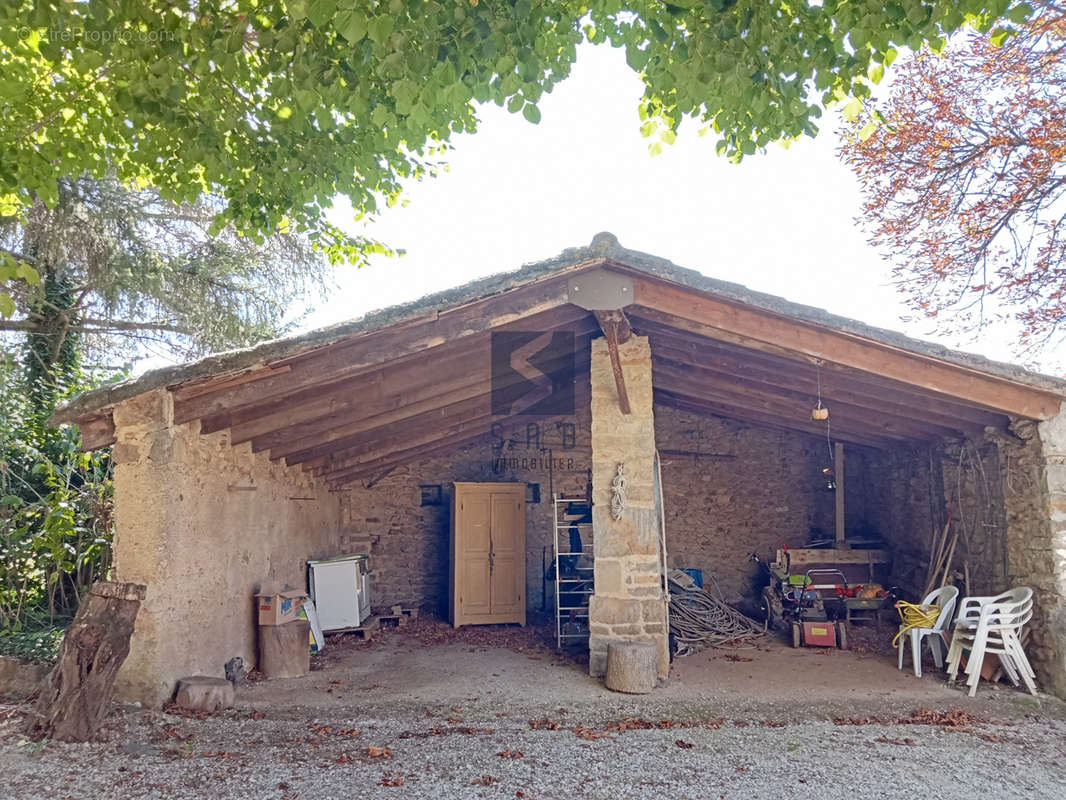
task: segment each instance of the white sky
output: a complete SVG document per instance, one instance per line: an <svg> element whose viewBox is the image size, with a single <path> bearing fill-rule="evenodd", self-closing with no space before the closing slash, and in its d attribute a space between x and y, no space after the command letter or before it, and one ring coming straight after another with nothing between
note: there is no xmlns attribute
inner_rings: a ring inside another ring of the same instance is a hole
<svg viewBox="0 0 1066 800"><path fill-rule="evenodd" d="M410 184L407 206L388 210L365 231L408 254L399 259L379 258L362 270L340 268L338 291L302 325L303 329L326 325L554 255L567 247L586 245L597 231L611 230L625 247L645 251L706 274L923 338L937 338L929 322L905 325L899 319L908 312L889 282L889 269L854 222L861 205L855 177L836 158L837 137L829 129L786 150L776 145L736 166L715 155L713 137L697 137L694 125L683 129L675 145L652 158L638 129L637 103L642 87L618 49L585 46L570 77L541 101L542 121L536 126L493 105L482 107L479 133L457 138L447 158L451 170L437 178ZM1014 361L1009 341L1002 334L969 341L939 339L943 344ZM355 232L345 213L338 210L334 220Z"/></svg>

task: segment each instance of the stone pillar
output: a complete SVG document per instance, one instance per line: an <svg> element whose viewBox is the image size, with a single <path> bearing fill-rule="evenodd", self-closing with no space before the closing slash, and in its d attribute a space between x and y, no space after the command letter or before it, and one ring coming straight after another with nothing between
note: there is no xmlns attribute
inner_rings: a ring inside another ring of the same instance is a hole
<svg viewBox="0 0 1066 800"><path fill-rule="evenodd" d="M1047 536L1047 554L1046 575L1038 576L1043 580L1033 581L1034 598L1038 607L1037 612L1045 620L1044 643L1037 668L1048 682L1043 689L1066 699L1066 404L1057 416L1038 424L1044 485L1037 488L1046 490Z"/></svg>
<svg viewBox="0 0 1066 800"><path fill-rule="evenodd" d="M613 641L650 641L658 647L658 673L665 678L669 670L668 637L665 600L660 581L660 517L655 488L655 434L654 429L651 354L647 338L634 336L619 346L621 362L632 413L622 415L606 340L602 338L591 341L591 424L595 595L590 600L590 675L605 675L608 644ZM612 482L621 463L626 474L625 507L617 521L611 515Z"/></svg>

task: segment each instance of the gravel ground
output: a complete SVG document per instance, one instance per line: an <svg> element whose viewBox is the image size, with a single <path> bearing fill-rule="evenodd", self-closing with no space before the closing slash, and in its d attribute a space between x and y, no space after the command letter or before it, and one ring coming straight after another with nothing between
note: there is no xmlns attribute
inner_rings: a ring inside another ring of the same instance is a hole
<svg viewBox="0 0 1066 800"><path fill-rule="evenodd" d="M81 745L29 742L18 733L27 705L0 705L0 798L251 798L296 799L425 797L430 798L771 798L813 794L820 798L973 798L976 793L1030 800L1066 798L1066 705L1047 696L1036 699L1008 688L983 690L972 700L931 674L920 680L896 670L891 656L792 650L771 645L739 655L713 651L678 662L667 685L644 697L610 694L577 667L526 641L494 648L472 634L452 639L432 629L410 636L332 648L308 678L252 684L238 692L237 709L203 718L116 706L97 742Z"/></svg>
<svg viewBox="0 0 1066 800"><path fill-rule="evenodd" d="M762 798L814 793L823 798L912 797L970 798L986 789L999 798L1062 798L1066 789L1066 726L1058 720L1032 719L1006 724L964 724L962 729L927 724L837 724L831 721L716 720L621 731L578 714L539 708L558 729L534 728L524 714L500 711L490 715L445 709L420 714L331 716L310 719L298 710L288 717L239 711L200 720L137 710L111 718L104 742L80 745L22 743L10 736L0 750L4 768L0 796L14 798L348 798L356 797L509 798Z"/></svg>

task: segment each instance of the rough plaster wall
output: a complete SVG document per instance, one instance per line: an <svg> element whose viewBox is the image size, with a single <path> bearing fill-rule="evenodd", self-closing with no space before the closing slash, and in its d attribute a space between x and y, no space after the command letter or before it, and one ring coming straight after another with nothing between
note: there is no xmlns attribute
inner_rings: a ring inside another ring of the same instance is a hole
<svg viewBox="0 0 1066 800"><path fill-rule="evenodd" d="M806 544L811 528L819 528L831 537L834 529L834 494L825 489L821 469L830 463L824 439L749 425L712 416L706 416L655 405L655 431L658 450L681 450L720 455L702 458L670 454L662 455L662 475L669 566L702 568L706 580L714 577L729 603L751 598L758 568L747 558L752 551L770 557L784 541L795 548Z"/></svg>
<svg viewBox="0 0 1066 800"><path fill-rule="evenodd" d="M372 606L399 604L426 607L446 617L449 561L451 483L458 481L516 481L540 484L540 503L526 503L526 593L528 609L540 610L542 601L542 555L545 547L550 561L552 549L552 523L551 484L556 492L585 493L590 463L589 414L587 400L579 403L573 416L501 420L485 440L448 454L417 460L373 483L359 482L342 494L342 527L336 546L340 552L366 552L370 554ZM421 506L419 485L442 485L442 506ZM549 479L549 449L552 467Z"/></svg>
<svg viewBox="0 0 1066 800"><path fill-rule="evenodd" d="M231 447L227 431L201 437L197 423L173 426L170 394L161 390L123 402L114 409L118 443L114 446L116 515L115 578L148 584L147 596L139 615L129 657L120 672L117 687L120 696L157 705L171 696L177 678L197 674L223 677L224 662L239 655L251 666L256 662L256 614L252 594L259 581L274 581L306 586L304 560L331 554L339 524L339 499L300 471L271 463L265 454L252 454L248 444Z"/></svg>

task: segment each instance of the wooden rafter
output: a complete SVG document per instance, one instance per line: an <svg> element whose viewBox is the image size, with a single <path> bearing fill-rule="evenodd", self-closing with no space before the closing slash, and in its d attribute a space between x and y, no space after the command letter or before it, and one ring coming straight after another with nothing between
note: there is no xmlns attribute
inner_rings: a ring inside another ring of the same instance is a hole
<svg viewBox="0 0 1066 800"><path fill-rule="evenodd" d="M724 394L734 395L741 402L751 398L770 400L792 409L794 416L808 417L816 401L807 393L784 388L776 384L748 380L727 372L697 367L663 358L653 360L653 371L663 383L680 381L690 385L703 385L709 390ZM976 435L983 433L983 426L958 420L951 424L940 421L931 421L926 417L883 408L874 409L869 407L870 403L861 405L845 402L839 396L830 403L830 420L849 419L861 424L866 422L872 429L884 424L887 430L909 435L953 438L965 433Z"/></svg>
<svg viewBox="0 0 1066 800"><path fill-rule="evenodd" d="M277 398L315 388L323 383L357 376L400 358L495 329L503 325L549 311L567 303L567 275L560 276L443 311L430 313L417 320L378 329L329 344L307 353L270 363L270 370L285 365L290 367L289 371L197 396L175 405L175 421L180 423L203 417L231 412L239 406L261 404L269 398Z"/></svg>
<svg viewBox="0 0 1066 800"><path fill-rule="evenodd" d="M271 450L271 459L285 458L287 465L315 460L335 452L356 448L376 431L401 423L406 434L425 424L432 426L439 423L446 412L457 416L489 413L493 392L506 389L525 380L520 374L509 375L481 378L475 375L475 382L467 384L463 390L435 396L422 402L404 403L391 411L368 417L358 417L351 422L335 426L327 432L314 437L294 440L287 444ZM568 354L556 361L544 363L545 370L573 366L579 376L588 370L588 354L582 347L582 355L575 360L574 354Z"/></svg>
<svg viewBox="0 0 1066 800"><path fill-rule="evenodd" d="M790 421L779 416L766 414L754 408L673 393L662 389L656 389L654 395L657 404L693 413L720 417L778 430L797 432L824 439L827 435L824 426L820 428L812 422ZM832 438L877 449L887 449L899 444L898 440L886 438L864 431L857 431L847 426L838 425L832 429Z"/></svg>
<svg viewBox="0 0 1066 800"><path fill-rule="evenodd" d="M672 326L708 337L735 341L752 349L819 360L850 367L920 387L928 391L961 399L984 408L1036 419L1045 419L1058 414L1063 398L1054 393L851 334L705 294L635 273L634 284L634 313L655 318Z"/></svg>

